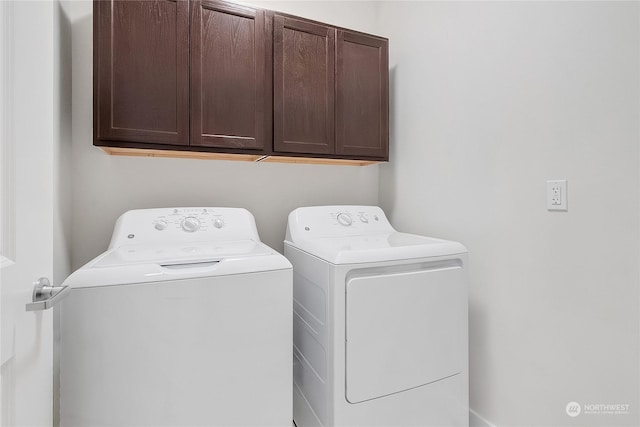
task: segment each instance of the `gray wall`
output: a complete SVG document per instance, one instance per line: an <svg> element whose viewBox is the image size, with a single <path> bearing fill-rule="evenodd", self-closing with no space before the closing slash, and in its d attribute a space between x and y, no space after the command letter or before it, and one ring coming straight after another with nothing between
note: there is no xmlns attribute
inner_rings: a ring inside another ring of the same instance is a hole
<svg viewBox="0 0 640 427"><path fill-rule="evenodd" d="M384 2L380 11L381 32L391 38L392 162L380 167L380 200L398 229L462 241L470 250L470 380L472 409L498 426L639 425L639 172L639 10L636 2ZM546 179L569 179L569 212L547 212L545 204ZM583 404L630 404L630 415L587 415L569 418L564 408L571 400Z"/></svg>
<svg viewBox="0 0 640 427"><path fill-rule="evenodd" d="M287 214L297 206L327 204L377 204L378 192L378 165L364 167L257 163L204 160L143 158L109 156L92 146L92 2L73 2L71 11L72 35L73 89L72 156L73 206L71 218L71 260L73 268L77 268L106 249L114 223L118 216L128 209L170 206L230 206L247 208L255 215L261 239L270 246L282 251ZM259 5L358 29L371 31L376 22L376 5L372 2L254 2Z"/></svg>

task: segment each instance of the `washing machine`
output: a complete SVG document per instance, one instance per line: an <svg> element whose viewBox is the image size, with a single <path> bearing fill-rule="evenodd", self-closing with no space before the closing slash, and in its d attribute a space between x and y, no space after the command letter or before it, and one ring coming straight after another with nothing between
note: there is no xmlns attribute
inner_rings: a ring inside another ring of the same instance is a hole
<svg viewBox="0 0 640 427"><path fill-rule="evenodd" d="M292 354L292 268L287 259L260 241L253 216L246 209L195 207L135 210L127 212L117 220L108 250L72 274L65 282L72 290L60 307L60 426L290 426L292 415Z"/></svg>
<svg viewBox="0 0 640 427"><path fill-rule="evenodd" d="M467 250L460 243L398 232L393 228L380 208L372 206L322 206L295 209L289 216L285 244L285 256L293 263L294 324L294 419L298 427L409 426L468 426L468 355Z"/></svg>

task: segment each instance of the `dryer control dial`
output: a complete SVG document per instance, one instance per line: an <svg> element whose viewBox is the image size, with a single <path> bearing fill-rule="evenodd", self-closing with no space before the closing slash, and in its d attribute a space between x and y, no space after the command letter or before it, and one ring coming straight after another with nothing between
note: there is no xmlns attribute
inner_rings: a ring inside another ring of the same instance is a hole
<svg viewBox="0 0 640 427"><path fill-rule="evenodd" d="M352 220L351 216L347 213L339 213L336 218L339 224L340 224L344 226L351 226L352 224Z"/></svg>
<svg viewBox="0 0 640 427"><path fill-rule="evenodd" d="M157 220L155 224L155 228L156 230L161 231L167 228L168 223L164 220Z"/></svg>
<svg viewBox="0 0 640 427"><path fill-rule="evenodd" d="M216 218L213 222L214 227L220 229L224 226L224 221L220 218Z"/></svg>
<svg viewBox="0 0 640 427"><path fill-rule="evenodd" d="M184 231L189 232L193 232L197 231L200 227L200 221L195 217L189 216L191 217L185 217L182 221L181 226Z"/></svg>

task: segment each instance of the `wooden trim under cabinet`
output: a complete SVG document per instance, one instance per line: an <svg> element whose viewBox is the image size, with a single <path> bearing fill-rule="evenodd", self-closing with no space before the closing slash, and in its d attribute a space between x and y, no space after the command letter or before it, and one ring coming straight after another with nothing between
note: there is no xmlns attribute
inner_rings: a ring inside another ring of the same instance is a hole
<svg viewBox="0 0 640 427"><path fill-rule="evenodd" d="M249 161L254 162L264 157L263 155L247 154L234 154L228 153L206 152L167 150L151 149L129 148L101 146L97 148L110 155L125 156L148 157L175 158L194 159L221 160Z"/></svg>
<svg viewBox="0 0 640 427"><path fill-rule="evenodd" d="M275 163L304 164L329 165L365 166L381 163L379 161L369 160L334 159L326 158L295 157L279 156L266 156L265 158L257 160L258 162Z"/></svg>
<svg viewBox="0 0 640 427"><path fill-rule="evenodd" d="M151 157L214 160L248 161L253 162L301 164L328 165L365 166L380 163L379 161L371 160L361 160L339 159L296 157L276 156L207 152L149 149L131 148L100 146L98 148L109 155L122 156Z"/></svg>

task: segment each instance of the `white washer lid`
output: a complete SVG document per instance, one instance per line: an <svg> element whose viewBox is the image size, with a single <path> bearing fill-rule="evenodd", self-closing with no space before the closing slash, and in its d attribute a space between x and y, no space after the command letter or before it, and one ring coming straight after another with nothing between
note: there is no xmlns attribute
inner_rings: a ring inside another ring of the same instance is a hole
<svg viewBox="0 0 640 427"><path fill-rule="evenodd" d="M388 233L356 236L317 238L309 240L294 242L285 241L285 243L318 257L333 264L351 264L373 262L379 262L443 256L466 253L466 248L460 243L416 235L397 232Z"/></svg>
<svg viewBox="0 0 640 427"><path fill-rule="evenodd" d="M264 244L250 240L225 242L196 242L185 245L164 246L142 245L128 245L109 250L97 257L75 272L63 284L74 288L83 288L174 280L242 274L290 269L291 265L285 257Z"/></svg>

